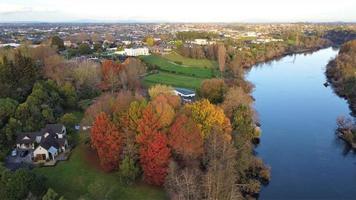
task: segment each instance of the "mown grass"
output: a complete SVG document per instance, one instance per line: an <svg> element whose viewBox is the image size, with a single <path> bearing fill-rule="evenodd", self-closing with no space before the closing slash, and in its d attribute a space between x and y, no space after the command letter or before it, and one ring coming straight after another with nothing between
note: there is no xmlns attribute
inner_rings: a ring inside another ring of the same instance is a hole
<svg viewBox="0 0 356 200"><path fill-rule="evenodd" d="M217 69L212 68L196 67L188 66L175 63L175 62L165 58L158 56L154 55L150 55L148 56L143 56L141 57L144 62L148 64L157 66L160 71L177 74L178 75L182 75L201 78L211 78L217 75L216 70Z"/></svg>
<svg viewBox="0 0 356 200"><path fill-rule="evenodd" d="M47 185L52 188L67 199L113 199L148 200L154 200L167 199L163 189L153 187L143 184L128 186L121 184L118 177L113 173L106 173L102 171L87 160L86 159L87 155L86 154L87 146L81 145L74 149L69 160L58 163L56 167L45 167L33 169L37 173L43 175L47 178Z"/></svg>
<svg viewBox="0 0 356 200"><path fill-rule="evenodd" d="M217 62L206 59L195 59L184 57L181 55L175 52L173 52L171 53L163 56L163 57L171 61L176 62L181 62L183 66L193 67L206 68L213 69L217 68Z"/></svg>
<svg viewBox="0 0 356 200"><path fill-rule="evenodd" d="M172 86L176 87L180 87L193 89L197 89L200 87L201 83L204 79L202 78L173 74L172 73L158 72L160 73L150 75L145 77L144 79L144 83L146 86L150 86L156 84L163 84Z"/></svg>

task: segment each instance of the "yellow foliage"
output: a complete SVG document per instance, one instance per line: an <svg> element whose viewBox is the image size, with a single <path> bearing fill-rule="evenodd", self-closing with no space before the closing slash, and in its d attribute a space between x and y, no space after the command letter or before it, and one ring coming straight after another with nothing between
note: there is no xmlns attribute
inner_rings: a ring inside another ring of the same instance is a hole
<svg viewBox="0 0 356 200"><path fill-rule="evenodd" d="M204 139L208 135L214 126L216 126L222 129L224 133L230 135L232 130L231 127L230 120L225 116L224 111L220 108L210 103L208 100L204 99L205 100L198 101L192 104L187 104L185 107L191 112L193 119L198 125L201 128Z"/></svg>
<svg viewBox="0 0 356 200"><path fill-rule="evenodd" d="M148 92L151 99L153 99L157 97L158 95L162 94L166 96L173 95L175 95L174 90L172 87L164 85L158 84L156 85L155 85L150 88L149 88Z"/></svg>

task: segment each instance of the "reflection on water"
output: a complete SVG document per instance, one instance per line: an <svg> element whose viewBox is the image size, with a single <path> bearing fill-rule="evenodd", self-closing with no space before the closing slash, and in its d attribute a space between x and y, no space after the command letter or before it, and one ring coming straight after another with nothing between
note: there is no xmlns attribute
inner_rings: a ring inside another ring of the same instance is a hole
<svg viewBox="0 0 356 200"><path fill-rule="evenodd" d="M336 57L337 49L330 48L321 50L312 54L302 54L284 57L285 58L255 67L247 74L247 79L256 85L253 95L256 100L255 107L259 115L262 131L261 142L256 151L272 169L272 180L268 186L262 189L260 199L356 199L356 155L351 149L335 136L334 132L336 124L336 118L341 115L346 115L350 113L347 102L334 94L331 87L325 87L326 78L324 74L326 64L330 59Z"/></svg>

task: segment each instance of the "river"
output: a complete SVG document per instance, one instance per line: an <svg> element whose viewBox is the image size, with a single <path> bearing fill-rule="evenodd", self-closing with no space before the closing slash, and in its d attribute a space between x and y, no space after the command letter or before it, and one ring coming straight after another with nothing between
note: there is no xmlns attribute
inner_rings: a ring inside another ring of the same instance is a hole
<svg viewBox="0 0 356 200"><path fill-rule="evenodd" d="M253 95L256 100L254 106L258 113L262 130L261 142L255 152L272 168L271 181L268 186L262 188L259 199L336 199L356 199L356 155L348 150L344 143L335 136L336 118L341 115L348 115L350 111L346 101L334 94L331 87L325 87L326 78L324 74L326 65L330 59L335 57L338 51L331 48L327 48L311 54L301 54L285 57L279 60L253 67L245 77L255 85Z"/></svg>

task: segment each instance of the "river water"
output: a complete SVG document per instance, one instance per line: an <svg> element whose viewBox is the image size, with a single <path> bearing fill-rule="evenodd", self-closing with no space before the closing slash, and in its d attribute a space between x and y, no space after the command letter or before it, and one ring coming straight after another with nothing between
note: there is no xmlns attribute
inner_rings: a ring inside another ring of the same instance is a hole
<svg viewBox="0 0 356 200"><path fill-rule="evenodd" d="M356 155L347 148L343 141L337 139L334 133L337 117L341 115L348 115L350 111L346 101L334 94L331 87L325 87L326 78L324 74L325 67L329 60L337 55L337 50L329 48L310 54L301 54L290 56L252 68L246 78L256 86L253 95L256 100L255 107L259 115L262 131L261 143L256 150L258 155L272 168L272 178L270 184L262 189L259 199L333 199L356 199Z"/></svg>

